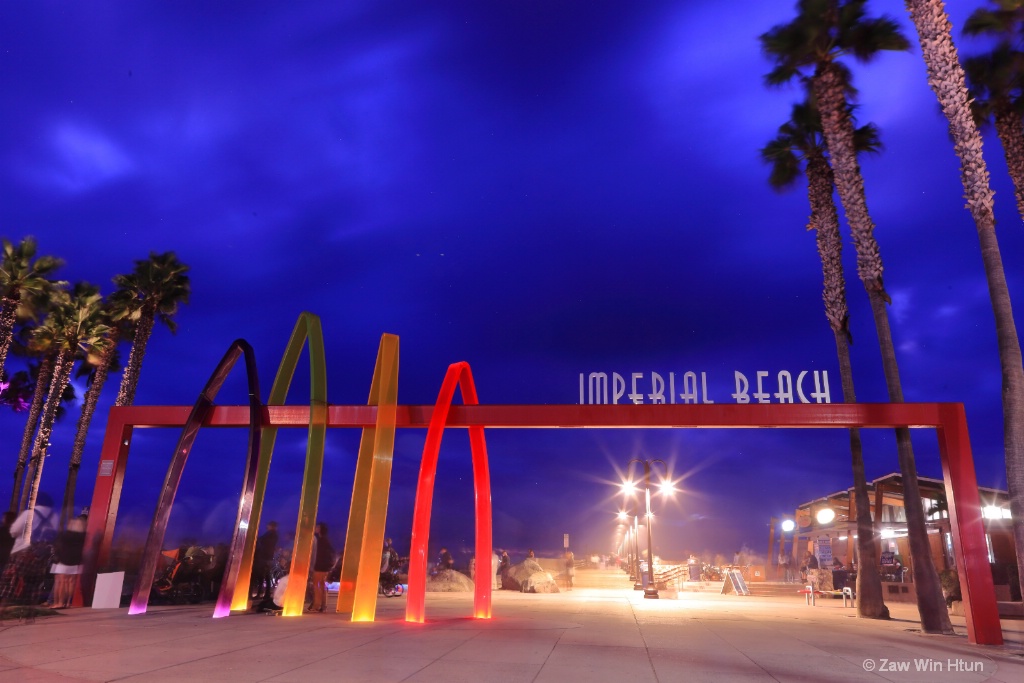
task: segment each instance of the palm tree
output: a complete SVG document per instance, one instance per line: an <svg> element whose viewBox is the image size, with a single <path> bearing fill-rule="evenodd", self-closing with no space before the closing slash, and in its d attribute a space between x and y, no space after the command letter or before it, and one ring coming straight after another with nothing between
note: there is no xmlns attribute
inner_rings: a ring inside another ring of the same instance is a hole
<svg viewBox="0 0 1024 683"><path fill-rule="evenodd" d="M16 512L22 510L27 502L27 491L24 487L24 482L31 479L34 474L34 462L30 463L29 459L37 430L43 406L52 378L53 363L56 357L52 334L49 327L43 326L24 325L18 330L12 350L16 354L38 356L38 362L28 361L28 370L32 391L31 399L28 404L28 413L14 473L14 481L9 511ZM73 385L69 384L64 393L56 414L58 421L63 415L64 405L75 400L75 393ZM47 301L46 306L50 312L59 300L63 302L67 295L60 293ZM49 312L44 319L48 319Z"/></svg>
<svg viewBox="0 0 1024 683"><path fill-rule="evenodd" d="M30 374L34 374L34 385L33 396L31 401L14 474L14 485L9 509L13 512L21 511L28 497L22 498L22 484L38 425L44 402L50 382L55 354L46 353L38 364L30 365Z"/></svg>
<svg viewBox="0 0 1024 683"><path fill-rule="evenodd" d="M53 373L33 447L32 459L35 463L33 476L29 482L26 509L30 512L26 527L31 528L33 510L56 416L56 412L64 390L68 385L76 358L79 354L100 353L104 348L109 329L102 319L102 299L96 287L83 283L76 286L73 294L57 305L45 324L36 331L40 335L52 338L57 353L53 367Z"/></svg>
<svg viewBox="0 0 1024 683"><path fill-rule="evenodd" d="M73 513L75 491L77 484L77 475L80 468L90 425L109 372L118 368L117 345L124 333L122 324L128 311L125 307L127 300L116 291L104 305L101 315L108 328L105 343L98 354L90 354L86 359L87 363L80 367L78 374L87 376L87 388L83 401L72 448L61 514L61 529Z"/></svg>
<svg viewBox="0 0 1024 683"><path fill-rule="evenodd" d="M952 38L950 23L941 0L906 0L906 5L919 37L929 82L949 123L949 128L955 151L961 163L961 176L968 208L975 223L981 246L981 253L994 314L1002 377L1005 462L1020 585L1024 592L1024 367L995 228L992 191L987 168L982 152L982 139L971 113L965 79Z"/></svg>
<svg viewBox="0 0 1024 683"><path fill-rule="evenodd" d="M1024 33L1024 4L1019 0L990 0L997 6L993 9L981 8L972 13L963 27L963 34L970 36L989 36L997 40L993 49L986 53L970 57L963 62L976 125L981 127L990 121L994 122L997 135L1002 145L1009 173L1014 184L1018 211L1024 219L1024 119L1022 115L1024 88L1024 54L1018 46Z"/></svg>
<svg viewBox="0 0 1024 683"><path fill-rule="evenodd" d="M55 257L45 256L36 257L37 245L34 237L28 235L17 246L3 238L3 252L0 256L0 330L0 376L2 372L12 339L15 321L19 318L32 317L31 304L35 295L47 295L54 287L66 285L48 280L47 276L63 265L63 261Z"/></svg>
<svg viewBox="0 0 1024 683"><path fill-rule="evenodd" d="M778 135L761 150L762 159L771 164L769 183L777 190L785 190L795 185L799 177L801 163L806 177L811 208L810 222L807 227L816 231L817 246L822 265L825 312L835 338L845 403L856 403L849 346L852 342L848 324L849 318L842 261L842 246L837 209L833 200L834 186L833 173L826 156L827 150L821 129L819 113L811 101L793 106L790 120L779 128ZM854 485L857 529L858 571L857 575L858 617L889 619L889 611L885 605L875 544L875 536L863 458L862 444L859 429L849 431ZM857 152L877 152L881 147L877 129L869 124L855 130Z"/></svg>
<svg viewBox="0 0 1024 683"><path fill-rule="evenodd" d="M891 301L883 285L881 251L873 235L874 225L869 213L856 151L855 134L848 101L849 73L837 59L851 54L859 61L866 62L883 50L908 50L909 44L895 21L887 17L867 18L865 8L866 0L797 0L798 16L788 24L777 25L761 36L762 47L775 66L765 79L773 86L801 77L808 80L818 106L835 182L856 249L858 274L867 292L879 340L884 371L890 402L903 403L903 394L886 307ZM909 428L896 428L896 439L904 490L908 530L922 629L929 633L953 633L952 627L942 594L938 573L931 558Z"/></svg>
<svg viewBox="0 0 1024 683"><path fill-rule="evenodd" d="M135 261L135 269L131 274L115 276L114 283L130 296L130 312L127 317L136 327L129 356L122 379L115 405L120 406L132 405L147 344L156 320L165 324L173 333L177 331L173 318L179 305L188 303L190 292L190 281L186 274L188 267L180 262L172 251L157 255L154 251L148 259Z"/></svg>

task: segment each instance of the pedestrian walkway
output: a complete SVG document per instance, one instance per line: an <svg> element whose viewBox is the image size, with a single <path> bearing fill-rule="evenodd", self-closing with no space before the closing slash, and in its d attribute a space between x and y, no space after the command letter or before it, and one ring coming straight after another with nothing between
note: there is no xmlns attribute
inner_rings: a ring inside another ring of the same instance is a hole
<svg viewBox="0 0 1024 683"><path fill-rule="evenodd" d="M620 589L585 588L557 594L494 593L492 620L473 620L471 594L427 594L425 624L404 623L405 598L380 599L375 623L352 623L342 614L312 614L291 618L246 613L212 620L212 604L177 607L152 607L145 615L129 616L126 610L73 609L29 623L13 620L0 623L0 680L33 683L88 681L271 681L275 683L329 681L487 682L630 683L693 681L998 681L1018 683L1024 680L1024 621L1003 621L1006 644L998 647L969 645L963 619L954 617L958 636L922 635L912 605L891 605L892 621L861 620L839 600L820 600L812 607L797 597L769 597L680 593L677 598L647 600L627 586Z"/></svg>

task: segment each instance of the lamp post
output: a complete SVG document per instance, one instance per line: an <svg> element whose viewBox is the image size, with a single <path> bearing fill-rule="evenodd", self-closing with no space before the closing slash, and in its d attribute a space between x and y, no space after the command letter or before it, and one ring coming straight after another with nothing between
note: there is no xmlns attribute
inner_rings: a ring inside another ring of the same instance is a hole
<svg viewBox="0 0 1024 683"><path fill-rule="evenodd" d="M650 482L651 466L655 463L660 463L666 469L666 476L661 483L660 490L666 494L671 493L674 489L667 475L668 467L666 463L660 459L646 460L634 458L627 463L627 475L634 463L640 463L643 467L643 484L645 499L647 534L647 549L648 583L647 587L643 589L645 599L656 599L660 598L655 582L653 568L653 551L652 528L653 516L651 510L651 501ZM636 487L631 479L623 484L623 490L626 495L636 491ZM640 581L639 570L637 580Z"/></svg>
<svg viewBox="0 0 1024 683"><path fill-rule="evenodd" d="M640 565L638 517L633 511L621 510L619 514L620 519L628 520L631 519L631 527L627 521L627 533L630 539L628 547L628 554L629 576L630 580L634 581L634 590L643 590L642 576ZM628 484L624 483L623 488L629 494Z"/></svg>
<svg viewBox="0 0 1024 683"><path fill-rule="evenodd" d="M783 575L784 581L789 582L792 577L792 568L790 564L792 560L792 550L786 550L786 534L793 532L796 526L795 522L791 519L786 518L782 521L780 526L781 530L779 545L779 555L785 558L787 564L784 568L784 573Z"/></svg>

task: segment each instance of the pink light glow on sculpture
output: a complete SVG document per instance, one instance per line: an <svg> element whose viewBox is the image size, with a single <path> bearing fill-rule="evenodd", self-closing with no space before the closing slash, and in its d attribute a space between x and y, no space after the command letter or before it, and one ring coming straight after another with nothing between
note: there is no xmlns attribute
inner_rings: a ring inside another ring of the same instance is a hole
<svg viewBox="0 0 1024 683"><path fill-rule="evenodd" d="M460 362L449 366L430 420L422 457L413 517L406 615L406 622L423 623L425 618L424 606L428 545L433 492L440 446L456 386L461 387L464 405L479 405L476 389L468 363ZM489 471L483 425L468 426L474 477L476 536L476 567L474 599L474 618L491 619L492 545L492 513Z"/></svg>

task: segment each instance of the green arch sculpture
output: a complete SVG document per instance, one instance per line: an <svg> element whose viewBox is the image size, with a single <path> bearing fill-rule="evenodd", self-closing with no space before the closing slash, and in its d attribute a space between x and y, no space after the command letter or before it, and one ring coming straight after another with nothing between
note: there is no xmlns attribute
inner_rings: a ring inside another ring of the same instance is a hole
<svg viewBox="0 0 1024 683"><path fill-rule="evenodd" d="M314 528L316 520L323 464L328 413L326 391L326 366L322 330L319 316L304 311L299 316L281 361L267 402L268 406L283 406L304 345L308 340L310 373L310 407L306 457L298 518L291 560L290 575L303 577L308 575ZM278 427L266 426L258 458L252 512L231 604L233 610L247 609L253 558L270 465ZM302 614L306 584L305 580L289 582L282 605L282 615L297 616Z"/></svg>

